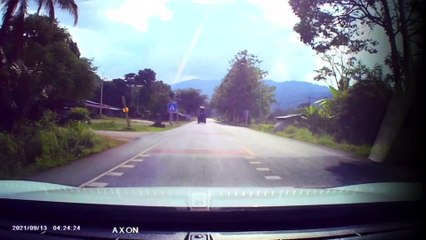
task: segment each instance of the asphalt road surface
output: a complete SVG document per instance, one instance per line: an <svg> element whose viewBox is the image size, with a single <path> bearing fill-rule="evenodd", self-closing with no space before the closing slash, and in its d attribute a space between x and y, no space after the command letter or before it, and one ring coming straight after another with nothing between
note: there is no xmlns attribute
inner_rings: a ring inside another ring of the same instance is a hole
<svg viewBox="0 0 426 240"><path fill-rule="evenodd" d="M320 188L372 182L415 181L412 176L400 169L388 166L328 148L305 143L260 132L246 128L225 125L208 120L207 124L199 124L192 122L175 129L163 132L146 135L135 141L127 143L121 146L30 177L29 180L41 181L83 187L117 187L166 186L173 187L180 186L201 187L276 187L280 186L293 187L307 187Z"/></svg>

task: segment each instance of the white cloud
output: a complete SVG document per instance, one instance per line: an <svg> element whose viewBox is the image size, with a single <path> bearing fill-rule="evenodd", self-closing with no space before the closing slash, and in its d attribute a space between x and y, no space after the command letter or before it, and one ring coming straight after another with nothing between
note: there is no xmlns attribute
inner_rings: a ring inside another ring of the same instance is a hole
<svg viewBox="0 0 426 240"><path fill-rule="evenodd" d="M158 0L154 1L146 0L125 0L119 7L115 9L106 10L105 14L111 21L123 24L132 26L137 30L143 32L147 31L149 27L149 22L150 18L157 17L163 21L167 21L171 20L173 16L173 12L167 6L169 0Z"/></svg>
<svg viewBox="0 0 426 240"><path fill-rule="evenodd" d="M177 82L189 80L196 79L204 79L204 78L198 75L189 74L187 75L182 75L179 80L180 81L174 81Z"/></svg>
<svg viewBox="0 0 426 240"><path fill-rule="evenodd" d="M299 20L293 12L291 7L286 0L251 0L248 2L260 8L263 13L264 18L275 26L286 28L292 28Z"/></svg>
<svg viewBox="0 0 426 240"><path fill-rule="evenodd" d="M236 1L234 0L193 0L193 3L198 4L226 4L233 3Z"/></svg>
<svg viewBox="0 0 426 240"><path fill-rule="evenodd" d="M98 68L97 73L110 79L120 77L125 73L132 70L122 70L126 67L130 64L117 64L117 62L126 61L126 59L134 59L133 52L129 52L124 49L110 46L115 45L116 39L110 38L105 42L105 34L100 31L91 29L64 25L68 30L72 36L74 41L77 43L82 57L86 57L93 60L93 65ZM114 62L110 60L114 58Z"/></svg>
<svg viewBox="0 0 426 240"><path fill-rule="evenodd" d="M267 77L265 78L270 79L271 79L275 81L280 81L287 80L289 77L289 71L288 67L286 63L282 61L278 61L274 63L274 64L268 72L269 72Z"/></svg>
<svg viewBox="0 0 426 240"><path fill-rule="evenodd" d="M102 41L103 39L103 35L96 31L91 29L71 26L64 25L68 30L72 36L74 41L77 42L80 51L82 56L92 58L98 58L102 59L107 53L106 49L108 49L107 46L108 43L106 41Z"/></svg>
<svg viewBox="0 0 426 240"><path fill-rule="evenodd" d="M303 44L303 43L300 39L300 35L297 33L293 31L290 35L288 39L288 42L292 44L292 45L296 45L305 47L307 45Z"/></svg>

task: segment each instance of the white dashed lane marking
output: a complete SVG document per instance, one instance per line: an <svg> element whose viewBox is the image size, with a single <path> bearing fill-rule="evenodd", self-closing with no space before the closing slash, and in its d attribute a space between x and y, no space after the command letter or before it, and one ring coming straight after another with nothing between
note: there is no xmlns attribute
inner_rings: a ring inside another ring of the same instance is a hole
<svg viewBox="0 0 426 240"><path fill-rule="evenodd" d="M270 180L279 180L282 178L279 176L265 176L264 175L265 179Z"/></svg>
<svg viewBox="0 0 426 240"><path fill-rule="evenodd" d="M123 174L123 172L110 172L105 175L112 176L122 176Z"/></svg>
<svg viewBox="0 0 426 240"><path fill-rule="evenodd" d="M79 187L103 187L107 185L108 183L95 182L104 176L109 175L117 169L121 167L126 168L132 168L136 165L131 165L127 163L131 162L131 161L136 159L140 159L145 157L149 157L151 155L145 153L159 145L169 139L164 139L149 147L143 151L139 153L133 157L114 167L105 172L86 182L81 184Z"/></svg>
<svg viewBox="0 0 426 240"><path fill-rule="evenodd" d="M257 165L262 163L259 161L250 161L249 163L254 165L258 164Z"/></svg>
<svg viewBox="0 0 426 240"><path fill-rule="evenodd" d="M255 165L260 165L263 163L260 161L255 161L256 158L253 152L246 148L244 148L245 151L251 155L244 158L247 160L252 160L248 162L250 163L248 164ZM263 177L267 180L280 180L283 179L279 176L265 176ZM257 166L256 171L263 172L269 172L272 170L266 167L258 167Z"/></svg>
<svg viewBox="0 0 426 240"><path fill-rule="evenodd" d="M256 168L257 171L270 171L270 169L268 168Z"/></svg>
<svg viewBox="0 0 426 240"><path fill-rule="evenodd" d="M126 168L131 168L135 167L135 165L125 164L126 165L122 165L119 167Z"/></svg>
<svg viewBox="0 0 426 240"><path fill-rule="evenodd" d="M143 159L131 159L133 160L129 160L132 162L143 162Z"/></svg>

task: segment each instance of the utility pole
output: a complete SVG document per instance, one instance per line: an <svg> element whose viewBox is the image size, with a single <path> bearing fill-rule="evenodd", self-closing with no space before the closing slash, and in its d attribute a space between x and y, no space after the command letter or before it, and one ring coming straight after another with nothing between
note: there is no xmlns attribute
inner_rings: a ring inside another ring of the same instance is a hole
<svg viewBox="0 0 426 240"><path fill-rule="evenodd" d="M103 84L104 78L102 78L101 81L101 86L100 99L99 114L102 119L102 115L103 101Z"/></svg>
<svg viewBox="0 0 426 240"><path fill-rule="evenodd" d="M122 99L123 109L125 113L125 115L127 122L127 127L129 130L131 126L130 125L130 121L128 115L128 108L127 108L125 96L122 96Z"/></svg>

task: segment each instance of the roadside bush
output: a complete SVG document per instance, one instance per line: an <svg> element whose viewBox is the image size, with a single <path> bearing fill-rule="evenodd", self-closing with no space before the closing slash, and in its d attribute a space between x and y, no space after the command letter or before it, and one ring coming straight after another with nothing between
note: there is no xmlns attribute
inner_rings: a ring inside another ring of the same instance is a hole
<svg viewBox="0 0 426 240"><path fill-rule="evenodd" d="M347 98L343 98L337 103L341 106L335 111L335 118L338 129L334 135L338 140L345 141L350 143L359 145L366 144L372 144L374 141L387 107L390 98L392 94L391 86L390 88L385 81L360 81L352 86L349 90Z"/></svg>
<svg viewBox="0 0 426 240"><path fill-rule="evenodd" d="M85 149L94 147L96 139L94 133L89 126L80 122L73 122L64 127L55 127L48 130L43 130L39 132L40 141L42 148L41 155L36 158L37 165L44 168L52 167L79 157L81 156Z"/></svg>
<svg viewBox="0 0 426 240"><path fill-rule="evenodd" d="M252 124L252 127L257 130L264 132L271 133L273 132L274 126L270 124L264 124L260 123L262 124Z"/></svg>
<svg viewBox="0 0 426 240"><path fill-rule="evenodd" d="M7 134L1 133L0 131L0 172L7 173L11 175L16 171L20 170L21 164L19 156L19 145L14 138Z"/></svg>
<svg viewBox="0 0 426 240"><path fill-rule="evenodd" d="M71 108L67 114L64 120L64 122L68 123L69 122L77 122L90 123L91 118L90 117L90 113L86 108L74 107L76 108Z"/></svg>
<svg viewBox="0 0 426 240"><path fill-rule="evenodd" d="M0 159L8 159L9 157L17 155L18 149L18 144L16 143L14 138L7 134L1 133L0 134L0 152L2 153L0 157L2 157Z"/></svg>
<svg viewBox="0 0 426 240"><path fill-rule="evenodd" d="M71 149L74 149L74 152L79 155L86 148L90 148L94 147L95 138L95 134L90 127L89 127L85 124L78 122L74 123L72 123L68 125L67 124L68 136L69 134L68 144Z"/></svg>
<svg viewBox="0 0 426 240"><path fill-rule="evenodd" d="M71 122L64 126L60 126L56 124L57 117L53 112L47 111L39 121L35 122L29 121L9 133L0 133L0 177L5 178L10 178L15 175L23 174L22 169L28 170L45 169L60 165L82 156L92 151L100 141L92 130L88 125L78 121Z"/></svg>
<svg viewBox="0 0 426 240"><path fill-rule="evenodd" d="M41 155L36 158L36 165L43 167L51 167L60 162L64 162L68 160L72 157L72 150L68 148L67 139L69 137L65 128L59 127L55 127L47 130L41 130L38 137L39 137L41 145Z"/></svg>
<svg viewBox="0 0 426 240"><path fill-rule="evenodd" d="M155 123L151 125L152 127L165 128L165 124L162 123L160 119L160 121L153 122Z"/></svg>
<svg viewBox="0 0 426 240"><path fill-rule="evenodd" d="M312 132L307 128L298 128L292 125L290 125L282 131L277 133L278 135L295 139L303 141L312 142L314 141L314 136Z"/></svg>

